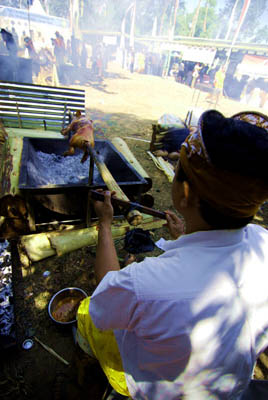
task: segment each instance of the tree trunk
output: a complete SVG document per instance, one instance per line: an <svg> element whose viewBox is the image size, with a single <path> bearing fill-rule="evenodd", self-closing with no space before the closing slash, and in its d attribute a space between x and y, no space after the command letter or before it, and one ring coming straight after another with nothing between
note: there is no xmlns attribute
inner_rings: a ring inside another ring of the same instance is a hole
<svg viewBox="0 0 268 400"><path fill-rule="evenodd" d="M190 36L193 37L194 37L196 28L196 26L198 19L201 5L201 1L203 0L199 0L196 10L196 11L193 17L192 23Z"/></svg>
<svg viewBox="0 0 268 400"><path fill-rule="evenodd" d="M169 0L166 0L166 3L165 1L163 11L162 13L160 22L159 35L160 36L162 35L164 24L164 20L167 9L169 4Z"/></svg>
<svg viewBox="0 0 268 400"><path fill-rule="evenodd" d="M172 39L174 38L176 23L177 12L178 10L179 4L179 0L175 0L174 18L173 19L172 34Z"/></svg>
<svg viewBox="0 0 268 400"><path fill-rule="evenodd" d="M207 20L208 10L209 4L209 0L207 0L206 5L205 15L204 20L203 28L203 32L206 32L207 30Z"/></svg>

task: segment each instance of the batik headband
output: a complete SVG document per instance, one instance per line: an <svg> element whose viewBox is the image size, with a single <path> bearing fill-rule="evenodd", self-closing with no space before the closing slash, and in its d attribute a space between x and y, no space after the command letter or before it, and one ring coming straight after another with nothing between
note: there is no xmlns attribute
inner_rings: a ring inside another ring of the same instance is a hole
<svg viewBox="0 0 268 400"><path fill-rule="evenodd" d="M180 162L185 173L198 196L224 215L236 218L245 218L250 217L256 214L260 206L268 197L268 188L263 186L263 180L243 175L219 168L214 166L211 161L204 142L202 133L204 121L205 112L201 116L199 120L197 129L189 135L181 146L180 155ZM262 114L254 112L243 112L230 117L235 119L244 121L265 129L268 131L268 117Z"/></svg>

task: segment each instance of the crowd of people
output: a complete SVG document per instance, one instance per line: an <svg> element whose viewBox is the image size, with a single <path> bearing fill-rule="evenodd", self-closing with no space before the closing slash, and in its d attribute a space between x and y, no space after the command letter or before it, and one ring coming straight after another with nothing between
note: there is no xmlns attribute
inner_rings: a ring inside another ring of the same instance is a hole
<svg viewBox="0 0 268 400"><path fill-rule="evenodd" d="M14 58L18 57L27 58L32 60L32 64L33 82L39 84L56 86L60 83L72 83L67 80L66 66L72 66L76 68L89 68L93 74L101 78L107 66L108 58L104 43L100 42L93 46L82 41L74 37L73 35L69 38L64 38L59 31L55 31L55 36L50 38L50 44L41 32L30 31L29 36L23 31L20 38L13 26L11 32L6 29L1 29L0 46L0 54ZM16 80L16 72L14 69L14 75L12 80ZM68 78L73 74L68 70Z"/></svg>

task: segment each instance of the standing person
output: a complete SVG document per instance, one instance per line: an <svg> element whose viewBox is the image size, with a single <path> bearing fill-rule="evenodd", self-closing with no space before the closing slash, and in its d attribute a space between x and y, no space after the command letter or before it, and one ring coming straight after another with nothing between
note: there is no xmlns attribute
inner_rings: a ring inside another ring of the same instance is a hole
<svg viewBox="0 0 268 400"><path fill-rule="evenodd" d="M178 74L177 81L181 83L183 83L184 79L184 64L182 60L181 60L179 64L178 70Z"/></svg>
<svg viewBox="0 0 268 400"><path fill-rule="evenodd" d="M12 34L12 35L16 44L17 48L19 47L19 40L18 35L14 27L13 26L11 30Z"/></svg>
<svg viewBox="0 0 268 400"><path fill-rule="evenodd" d="M85 43L83 43L82 46L80 57L80 63L81 67L86 68L87 64L87 52Z"/></svg>
<svg viewBox="0 0 268 400"><path fill-rule="evenodd" d="M71 45L71 40L69 40L71 39L67 40L66 53L67 63L71 63L72 52Z"/></svg>
<svg viewBox="0 0 268 400"><path fill-rule="evenodd" d="M223 90L225 77L225 70L224 66L221 66L219 70L216 72L214 80L214 89L206 98L206 100L213 100L215 97L216 105L223 94Z"/></svg>
<svg viewBox="0 0 268 400"><path fill-rule="evenodd" d="M134 71L135 57L135 53L134 48L131 48L130 53L130 72L133 73Z"/></svg>
<svg viewBox="0 0 268 400"><path fill-rule="evenodd" d="M199 63L196 63L194 68L192 76L193 78L191 84L191 88L194 88L195 86L195 84L199 76L199 73L202 67L201 66Z"/></svg>
<svg viewBox="0 0 268 400"><path fill-rule="evenodd" d="M17 46L12 34L6 30L5 29L1 29L0 34L1 32L2 39L4 42L9 55L6 67L7 72L8 70L8 76L9 74L8 80L17 81L18 69L18 65L17 50L18 52Z"/></svg>
<svg viewBox="0 0 268 400"><path fill-rule="evenodd" d="M40 71L40 62L39 57L36 51L32 40L30 37L26 36L24 39L25 45L25 47L28 51L28 55L31 60L32 58L32 69L35 76L39 76L38 75Z"/></svg>
<svg viewBox="0 0 268 400"><path fill-rule="evenodd" d="M57 57L57 63L60 65L64 64L65 50L65 45L63 36L57 31L55 33L56 38L55 41L55 46L59 47L58 48Z"/></svg>
<svg viewBox="0 0 268 400"><path fill-rule="evenodd" d="M268 196L268 174L267 170L268 144L268 117L255 113L241 113L228 119L214 109L201 114L197 129L191 132L183 144L172 187L172 198L175 209L184 217L185 225L172 211L166 211L167 224L173 240L162 243L165 253L157 257L149 257L139 263L134 262L121 270L112 238L111 227L113 212L110 192L105 192L105 203L95 202L95 209L99 219L96 259L94 268L98 285L92 296L81 303L77 314L78 324L77 338L79 346L98 360L113 387L123 395L130 395L133 400L191 400L195 399L232 400L242 399L250 382L257 356L268 346L268 231L250 222ZM257 393L250 398L261 400Z"/></svg>
<svg viewBox="0 0 268 400"><path fill-rule="evenodd" d="M5 44L10 56L15 57L17 56L17 46L12 34L6 30L5 29L1 29L1 33L0 31L3 40Z"/></svg>

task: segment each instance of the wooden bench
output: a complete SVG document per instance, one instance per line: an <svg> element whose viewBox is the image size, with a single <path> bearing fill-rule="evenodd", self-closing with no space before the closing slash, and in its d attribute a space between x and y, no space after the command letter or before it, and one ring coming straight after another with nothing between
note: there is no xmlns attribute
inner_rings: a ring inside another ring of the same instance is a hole
<svg viewBox="0 0 268 400"><path fill-rule="evenodd" d="M69 112L81 111L84 116L85 112L85 91L76 89L57 87L45 86L30 84L7 82L0 82L0 119L5 127L9 128L36 129L59 131L69 123Z"/></svg>

